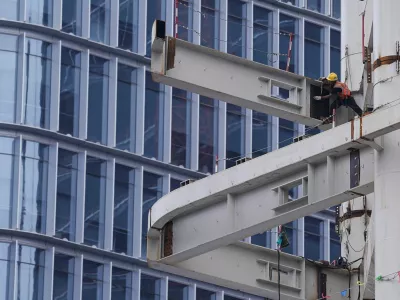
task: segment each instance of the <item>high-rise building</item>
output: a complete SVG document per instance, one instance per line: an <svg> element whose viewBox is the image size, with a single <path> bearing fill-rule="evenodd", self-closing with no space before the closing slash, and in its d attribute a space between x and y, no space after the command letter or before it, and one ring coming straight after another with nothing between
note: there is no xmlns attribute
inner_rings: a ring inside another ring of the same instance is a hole
<svg viewBox="0 0 400 300"><path fill-rule="evenodd" d="M253 158L289 144L293 138L312 129L301 125L153 82L150 74L151 25L156 18L166 20L168 34L173 35L176 27L179 38L286 70L290 40L293 46L289 71L316 78L330 71L340 72L340 0L177 0L24 0L0 0L0 180L2 194L0 228L0 261L1 265L0 300L79 299L157 300L260 299L256 296L161 272L148 267L145 260L149 208L163 195L179 187L180 180L203 178L214 172L218 156L218 171L234 166L236 159L246 156ZM331 260L340 255L340 241L334 231L333 212L328 210L285 225L292 245L285 251L313 259ZM250 243L275 248L276 229L248 238ZM286 98L288 91L273 87L276 97ZM291 198L296 199L300 186L288 192ZM178 3L178 22L175 27L174 6Z"/></svg>

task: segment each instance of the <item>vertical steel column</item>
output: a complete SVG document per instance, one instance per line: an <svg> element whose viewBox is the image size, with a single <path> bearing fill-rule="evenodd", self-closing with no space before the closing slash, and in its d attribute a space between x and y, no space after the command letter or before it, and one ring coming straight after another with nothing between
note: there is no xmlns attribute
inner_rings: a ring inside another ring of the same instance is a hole
<svg viewBox="0 0 400 300"><path fill-rule="evenodd" d="M135 147L134 151L136 154L143 155L144 151L144 133L145 111L145 89L146 67L142 66L137 69L137 90L136 113L135 118L136 122L135 131L134 137L132 134L131 139L135 138Z"/></svg>
<svg viewBox="0 0 400 300"><path fill-rule="evenodd" d="M13 167L13 174L14 178L12 190L12 196L11 219L11 229L20 229L20 213L19 215L20 207L20 202L19 200L20 196L21 174L21 167L22 161L21 157L22 147L22 139L20 135L15 139L13 152L14 156Z"/></svg>
<svg viewBox="0 0 400 300"><path fill-rule="evenodd" d="M50 114L49 119L50 120L49 129L57 132L59 128L59 118L60 96L60 88L61 66L61 41L57 41L52 44L52 54L51 77L51 94L49 114Z"/></svg>
<svg viewBox="0 0 400 300"><path fill-rule="evenodd" d="M105 210L104 212L105 216L105 220L104 224L105 228L104 235L104 249L109 251L113 250L113 237L114 205L114 201L115 179L115 159L112 159L106 162L106 185Z"/></svg>
<svg viewBox="0 0 400 300"><path fill-rule="evenodd" d="M76 217L75 240L75 242L79 243L83 243L84 239L84 230L85 208L85 201L86 179L86 151L85 151L78 154L78 175L77 186L76 209L75 213Z"/></svg>
<svg viewBox="0 0 400 300"><path fill-rule="evenodd" d="M79 110L79 124L78 137L84 140L87 138L88 108L88 100L89 78L89 50L81 52L81 74L80 87Z"/></svg>
<svg viewBox="0 0 400 300"><path fill-rule="evenodd" d="M45 250L45 260L44 265L45 263L44 276L43 299L46 300L52 300L53 298L53 292L54 270L54 263L55 247L51 247Z"/></svg>
<svg viewBox="0 0 400 300"><path fill-rule="evenodd" d="M83 266L83 255L81 254L77 256L76 256L74 260L74 268L73 287L73 299L76 300L84 300L86 299L82 299L82 286Z"/></svg>
<svg viewBox="0 0 400 300"><path fill-rule="evenodd" d="M9 253L9 269L8 290L8 295L7 299L12 300L16 299L17 293L18 274L17 265L18 241L15 241L10 244Z"/></svg>
<svg viewBox="0 0 400 300"><path fill-rule="evenodd" d="M382 136L382 144L384 151L379 152L375 151L375 206L374 210L375 220L375 274L384 276L391 273L399 271L400 261L398 250L400 243L396 229L400 227L400 203L399 198L400 166L400 153L398 145L400 144L400 130ZM400 37L400 24L397 20L400 9L400 2L396 0L373 1L373 48L374 60L396 54L396 42ZM400 78L396 71L396 63L382 65L374 70L374 108L394 101L398 96ZM400 295L400 285L397 280L375 282L375 299L389 299L396 295ZM391 79L386 82L380 82L387 79Z"/></svg>
<svg viewBox="0 0 400 300"><path fill-rule="evenodd" d="M118 47L118 42L119 32L118 34L119 26L119 9L120 1L118 0L109 0L110 2L110 46L113 47Z"/></svg>
<svg viewBox="0 0 400 300"><path fill-rule="evenodd" d="M133 216L134 223L133 226L133 256L136 257L141 257L141 248L142 226L142 211L143 189L143 166L142 166L135 169L135 192Z"/></svg>
<svg viewBox="0 0 400 300"><path fill-rule="evenodd" d="M46 225L46 231L45 229L46 234L50 236L55 236L56 217L55 219L56 214L57 194L57 187L58 151L58 143L49 146L48 182L47 190Z"/></svg>
<svg viewBox="0 0 400 300"><path fill-rule="evenodd" d="M25 94L24 92L26 89L26 54L25 56L26 48L26 32L19 35L17 47L18 52L17 65L17 86L18 88L16 94L16 107L15 120L16 124L24 122L24 115L23 111L24 107Z"/></svg>
<svg viewBox="0 0 400 300"><path fill-rule="evenodd" d="M109 147L115 147L116 143L116 121L117 101L117 97L118 63L118 58L114 57L109 61L109 80L108 101L108 105L107 109L108 113L105 124L107 125L107 128L104 128L104 132L108 135L107 136L106 142Z"/></svg>

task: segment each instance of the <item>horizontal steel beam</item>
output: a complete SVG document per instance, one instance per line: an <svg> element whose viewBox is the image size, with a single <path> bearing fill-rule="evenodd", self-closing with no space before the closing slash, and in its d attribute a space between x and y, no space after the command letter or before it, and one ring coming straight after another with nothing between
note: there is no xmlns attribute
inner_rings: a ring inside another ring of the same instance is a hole
<svg viewBox="0 0 400 300"><path fill-rule="evenodd" d="M175 264L194 257L233 243L244 238L346 201L355 197L373 192L374 171L373 167L374 151L359 141L371 140L400 128L400 105L388 108L383 107L372 114L275 151L185 186L176 190L157 201L149 213L150 222L148 255L150 259L169 264ZM360 148L360 172L357 187L350 188L350 169L349 150ZM299 179L304 180L305 193L300 199L290 202L285 201L285 189ZM163 241L165 234L173 236L167 252ZM173 226L167 226L172 232L165 232L165 225L171 221Z"/></svg>
<svg viewBox="0 0 400 300"><path fill-rule="evenodd" d="M177 264L173 266L164 264L157 261L149 261L149 266L159 270L207 282L270 299L278 299L278 287L277 272L278 264L277 251L242 242L232 244ZM280 277L281 300L292 300L319 299L321 295L318 296L318 265L308 261L306 259L280 252ZM327 291L341 291L349 288L349 272L345 269L326 269L321 269L327 276ZM354 299L359 290L354 289Z"/></svg>
<svg viewBox="0 0 400 300"><path fill-rule="evenodd" d="M152 76L155 81L229 103L310 126L320 126L323 130L330 127L321 125L321 121L310 117L311 85L317 86L317 90L322 86L320 82L292 73L258 63L239 57L171 37L166 36L162 29L166 25L161 21L155 21L153 29L152 58L151 65ZM289 91L289 99L283 99L272 94L272 87L278 87Z"/></svg>

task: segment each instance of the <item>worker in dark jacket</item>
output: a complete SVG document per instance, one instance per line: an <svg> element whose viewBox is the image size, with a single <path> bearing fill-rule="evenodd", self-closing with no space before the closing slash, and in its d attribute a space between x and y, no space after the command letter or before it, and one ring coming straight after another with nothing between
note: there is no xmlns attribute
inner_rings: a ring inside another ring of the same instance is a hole
<svg viewBox="0 0 400 300"><path fill-rule="evenodd" d="M338 108L343 105L344 105L349 107L360 116L362 116L363 112L361 108L357 104L354 98L351 94L350 90L345 83L338 81L338 76L334 73L330 73L326 78L322 78L323 84L327 82L330 84L331 89L329 95L323 96L315 96L314 99L317 100L331 99L333 100L330 106L330 110L329 112L331 116L333 114L333 110Z"/></svg>

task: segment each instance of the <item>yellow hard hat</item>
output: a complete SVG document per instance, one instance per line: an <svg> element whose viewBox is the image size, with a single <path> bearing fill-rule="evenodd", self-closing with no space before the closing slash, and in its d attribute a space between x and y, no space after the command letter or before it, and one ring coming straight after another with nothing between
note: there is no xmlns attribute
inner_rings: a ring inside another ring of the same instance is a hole
<svg viewBox="0 0 400 300"><path fill-rule="evenodd" d="M333 82L333 81L337 81L338 79L338 77L336 73L331 73L327 76L327 80Z"/></svg>

